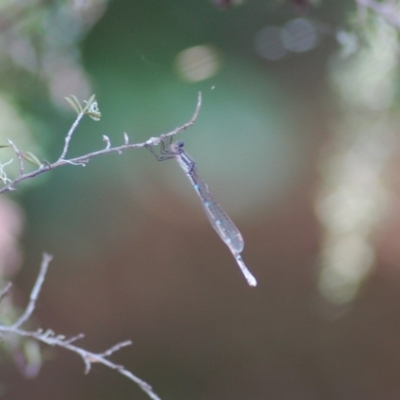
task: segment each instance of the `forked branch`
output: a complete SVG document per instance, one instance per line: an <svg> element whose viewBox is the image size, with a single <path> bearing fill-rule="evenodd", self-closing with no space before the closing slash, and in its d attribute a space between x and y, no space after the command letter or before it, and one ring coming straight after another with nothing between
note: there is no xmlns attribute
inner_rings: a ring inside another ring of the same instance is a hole
<svg viewBox="0 0 400 400"><path fill-rule="evenodd" d="M43 256L38 276L31 292L30 299L27 306L21 316L12 325L0 325L0 336L6 337L6 335L16 335L22 337L34 339L42 343L52 346L60 347L78 354L83 360L85 367L85 373L89 372L93 363L99 363L117 371L135 383L153 400L161 400L154 392L151 386L128 370L123 365L116 364L108 359L111 355L122 348L132 344L130 340L121 342L102 352L96 353L88 351L76 345L75 342L84 337L83 333L69 338L63 335L57 334L50 329L46 330L40 329L34 331L24 330L21 326L31 318L35 309L40 292L45 279L49 264L52 259L51 255L45 253ZM0 291L0 299L4 298L11 288L11 284L7 284L5 288Z"/></svg>
<svg viewBox="0 0 400 400"><path fill-rule="evenodd" d="M4 187L0 188L0 194L7 192L16 190L15 188L18 183L24 180L32 178L52 169L69 164L79 166L85 166L93 158L98 156L112 153L116 153L120 154L124 151L136 148L142 148L146 146L159 144L164 138L173 136L191 127L196 121L200 111L202 99L201 93L199 93L195 111L191 119L186 123L165 134L150 138L146 141L141 143L130 143L128 135L124 132L123 139L123 144L118 146L112 146L110 139L106 136L102 136L106 144L104 149L92 152L84 155L69 159L64 159L67 154L72 137L79 123L86 113L94 119L98 114L89 108L77 109L78 115L71 127L65 138L65 144L60 157L57 161L51 163L47 161L40 162L31 154L25 155L17 147L14 142L10 141L9 142L17 157L19 164L19 176L11 181L8 178ZM24 167L24 160L39 164L36 170L26 173ZM94 98L92 98L92 104L95 103ZM90 99L87 104L90 104Z"/></svg>

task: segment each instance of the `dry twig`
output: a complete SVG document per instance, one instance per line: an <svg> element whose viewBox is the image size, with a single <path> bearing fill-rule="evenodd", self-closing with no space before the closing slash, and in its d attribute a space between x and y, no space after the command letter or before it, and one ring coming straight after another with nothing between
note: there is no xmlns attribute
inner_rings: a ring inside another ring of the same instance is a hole
<svg viewBox="0 0 400 400"><path fill-rule="evenodd" d="M51 346L60 347L73 352L81 356L85 366L85 373L89 372L93 363L99 363L117 371L135 383L153 400L161 400L154 392L151 386L128 370L124 366L116 364L108 359L112 354L124 347L132 344L130 340L119 343L100 353L91 352L73 344L78 340L85 336L81 333L68 339L64 335L56 334L50 329L46 330L40 329L33 331L24 330L20 327L32 317L48 268L52 256L44 253L38 276L31 292L29 303L22 314L14 324L10 325L0 325L0 335L4 336L10 334L33 339ZM4 289L0 291L0 298L3 298L9 291L11 284L8 284Z"/></svg>
<svg viewBox="0 0 400 400"><path fill-rule="evenodd" d="M121 154L123 151L136 148L142 148L149 145L158 145L164 138L173 136L189 128L195 123L200 111L202 98L201 93L199 93L196 109L192 117L188 122L165 134L155 137L151 137L146 142L131 144L130 145L128 135L124 133L124 145L112 147L109 137L102 136L107 146L104 149L92 152L84 155L69 159L64 158L67 154L72 136L85 112L81 111L74 122L65 139L65 144L61 154L58 160L52 163L45 161L34 171L27 173L24 172L23 155L15 144L9 140L9 142L17 156L20 167L20 172L19 176L4 186L0 190L0 194L15 190L15 186L21 181L35 177L49 170L69 164L80 166L84 166L93 158L102 155L113 153Z"/></svg>

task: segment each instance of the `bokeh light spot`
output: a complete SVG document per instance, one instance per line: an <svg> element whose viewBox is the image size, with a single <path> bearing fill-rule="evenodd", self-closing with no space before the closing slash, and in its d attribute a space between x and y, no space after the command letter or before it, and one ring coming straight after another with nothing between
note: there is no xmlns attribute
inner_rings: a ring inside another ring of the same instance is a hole
<svg viewBox="0 0 400 400"><path fill-rule="evenodd" d="M178 74L181 78L190 82L197 82L211 78L218 72L222 64L222 58L220 52L212 46L208 45L202 45L189 48L182 51L177 55L175 63Z"/></svg>
<svg viewBox="0 0 400 400"><path fill-rule="evenodd" d="M317 35L313 25L305 18L297 18L287 23L282 31L282 35L281 38L283 43L287 50L297 53L309 51L315 47L317 43Z"/></svg>
<svg viewBox="0 0 400 400"><path fill-rule="evenodd" d="M288 53L284 46L281 38L282 34L282 29L278 27L274 26L270 26L262 29L258 32L255 38L255 47L257 52L263 57L267 59L272 61L276 61L281 59Z"/></svg>

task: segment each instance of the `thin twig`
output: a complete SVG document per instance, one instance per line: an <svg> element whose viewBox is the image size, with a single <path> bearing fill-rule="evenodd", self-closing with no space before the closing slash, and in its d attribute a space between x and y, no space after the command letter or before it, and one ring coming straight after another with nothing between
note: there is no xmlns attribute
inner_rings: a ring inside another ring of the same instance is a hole
<svg viewBox="0 0 400 400"><path fill-rule="evenodd" d="M11 145L18 159L19 165L19 175L20 177L24 175L24 163L23 159L22 154L12 140L8 139L9 144ZM10 186L12 183L11 181Z"/></svg>
<svg viewBox="0 0 400 400"><path fill-rule="evenodd" d="M198 99L196 107L195 112L190 121L168 133L160 135L157 137L153 137L149 139L145 142L145 145L157 145L163 140L167 137L173 136L187 129L192 126L193 126L197 119L201 108L202 100L202 95L200 91L198 94Z"/></svg>
<svg viewBox="0 0 400 400"><path fill-rule="evenodd" d="M78 354L80 355L85 365L85 373L89 373L93 363L99 363L117 371L135 383L153 400L161 400L159 396L155 393L150 385L146 382L139 378L123 366L115 363L107 359L108 356L131 343L130 341L125 341L115 345L110 349L103 353L96 353L88 351L75 345L71 344L71 339L63 339L63 336L57 336L51 331L41 332L43 331L27 331L10 327L2 326L0 324L0 333L12 333L23 337L27 337L35 339L50 346L60 347Z"/></svg>
<svg viewBox="0 0 400 400"><path fill-rule="evenodd" d="M111 355L115 352L124 347L132 345L132 341L128 340L127 341L121 342L111 347L111 348L100 354L103 357L107 357Z"/></svg>
<svg viewBox="0 0 400 400"><path fill-rule="evenodd" d="M64 148L62 154L58 160L52 163L46 161L37 169L26 174L22 174L0 189L0 195L7 192L14 190L16 185L20 182L37 176L47 171L67 164L84 166L93 158L98 156L112 153L116 153L120 154L124 151L136 148L142 148L146 146L159 144L164 138L176 135L192 126L196 121L200 111L202 100L201 92L199 94L196 109L190 121L179 127L165 134L162 134L157 137L152 137L145 142L133 144L129 144L129 137L124 133L124 144L120 146L111 147L96 151L74 158L68 160L64 158L68 150L69 143L73 133L77 126L81 118L78 116L67 135ZM21 153L13 146L20 161L20 165L22 160L19 156Z"/></svg>
<svg viewBox="0 0 400 400"><path fill-rule="evenodd" d="M103 139L106 143L106 150L110 149L111 147L111 143L109 137L105 135L103 135Z"/></svg>
<svg viewBox="0 0 400 400"><path fill-rule="evenodd" d="M46 273L48 269L49 264L52 259L52 256L44 252L38 276L30 295L30 299L28 304L24 312L20 317L11 327L13 329L19 328L20 326L30 318L35 308L35 305L38 297L45 278Z"/></svg>
<svg viewBox="0 0 400 400"><path fill-rule="evenodd" d="M74 336L65 341L65 342L69 344L81 339L85 337L85 335L81 333L79 334Z"/></svg>
<svg viewBox="0 0 400 400"><path fill-rule="evenodd" d="M64 159L67 153L69 146L69 144L74 132L76 129L80 121L83 117L85 115L84 112L80 112L77 117L70 129L65 138L65 143L61 156L59 157L59 161Z"/></svg>
<svg viewBox="0 0 400 400"><path fill-rule="evenodd" d="M39 273L32 290L29 302L21 317L13 324L9 326L0 325L0 333L6 338L5 334L9 334L34 339L42 343L52 346L60 347L78 354L83 360L85 367L85 373L89 373L93 363L99 363L117 371L135 383L153 400L161 400L159 396L155 393L150 385L136 376L122 365L115 364L107 358L122 348L132 344L132 341L123 341L102 352L98 353L91 352L72 344L83 337L83 334L79 334L68 339L63 335L57 335L50 329L45 330L41 329L34 331L25 331L19 327L31 317L33 312L44 281L49 264L52 258L51 255L44 253ZM0 298L6 294L11 286L9 283L0 293Z"/></svg>

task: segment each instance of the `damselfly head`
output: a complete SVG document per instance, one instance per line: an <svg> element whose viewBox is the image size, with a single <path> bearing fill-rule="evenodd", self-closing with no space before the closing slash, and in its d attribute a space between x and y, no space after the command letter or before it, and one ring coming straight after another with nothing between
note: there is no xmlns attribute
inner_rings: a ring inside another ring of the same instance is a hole
<svg viewBox="0 0 400 400"><path fill-rule="evenodd" d="M181 141L174 142L170 147L171 151L176 154L181 154L183 150L184 146L184 142L180 140Z"/></svg>

